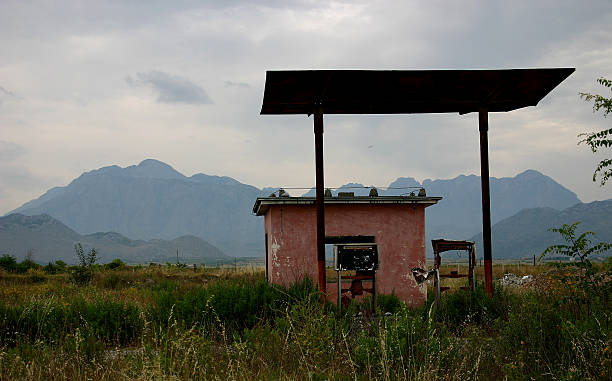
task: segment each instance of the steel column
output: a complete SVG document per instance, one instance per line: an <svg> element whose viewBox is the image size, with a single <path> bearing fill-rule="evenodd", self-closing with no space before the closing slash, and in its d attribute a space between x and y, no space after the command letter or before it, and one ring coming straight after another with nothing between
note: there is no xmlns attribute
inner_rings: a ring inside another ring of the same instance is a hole
<svg viewBox="0 0 612 381"><path fill-rule="evenodd" d="M491 297L493 293L492 280L492 257L491 234L490 192L489 171L488 148L488 109L479 109L479 116L480 149L481 167L481 189L482 211L482 217L483 227L482 231L483 237L484 261L485 289L488 296Z"/></svg>
<svg viewBox="0 0 612 381"><path fill-rule="evenodd" d="M316 180L316 210L317 232L317 251L318 281L319 289L324 295L326 292L326 280L325 257L325 236L324 213L324 181L323 158L323 113L320 106L315 109L314 116L315 154Z"/></svg>

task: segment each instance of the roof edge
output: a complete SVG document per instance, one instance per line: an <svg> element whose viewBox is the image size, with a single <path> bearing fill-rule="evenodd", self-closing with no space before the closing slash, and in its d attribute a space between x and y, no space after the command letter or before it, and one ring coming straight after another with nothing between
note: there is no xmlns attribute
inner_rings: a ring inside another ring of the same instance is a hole
<svg viewBox="0 0 612 381"><path fill-rule="evenodd" d="M375 197L365 196L355 196L351 197L324 197L324 204L425 204L425 207L433 205L442 199L442 197L397 196L379 196ZM316 201L316 197L258 197L255 202L253 208L253 213L259 216L264 215L267 211L270 205L314 205Z"/></svg>

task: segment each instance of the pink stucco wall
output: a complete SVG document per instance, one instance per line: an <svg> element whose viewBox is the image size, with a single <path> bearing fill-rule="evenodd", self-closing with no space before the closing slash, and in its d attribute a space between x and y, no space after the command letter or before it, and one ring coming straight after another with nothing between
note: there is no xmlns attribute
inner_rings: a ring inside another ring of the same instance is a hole
<svg viewBox="0 0 612 381"><path fill-rule="evenodd" d="M377 273L377 282L378 292L384 294L394 293L409 305L416 306L422 305L426 298L426 285L417 285L410 270L416 266L425 268L425 204L332 204L325 206L325 228L326 236L374 236L379 249L379 269ZM314 205L271 205L265 216L265 228L267 236L268 275L270 282L287 285L307 274L316 282L317 276L316 245L316 210ZM336 283L327 283L328 299L335 301L337 296Z"/></svg>

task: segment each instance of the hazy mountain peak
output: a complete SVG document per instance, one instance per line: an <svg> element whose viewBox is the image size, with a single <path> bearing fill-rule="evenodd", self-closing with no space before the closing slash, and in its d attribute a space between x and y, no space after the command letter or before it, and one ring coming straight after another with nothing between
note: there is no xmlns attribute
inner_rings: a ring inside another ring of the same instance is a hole
<svg viewBox="0 0 612 381"><path fill-rule="evenodd" d="M143 177L147 178L170 179L185 179L186 177L167 164L154 159L145 159L137 165L130 166L123 169L124 174L131 177Z"/></svg>
<svg viewBox="0 0 612 381"><path fill-rule="evenodd" d="M547 177L540 172L536 170L532 169L528 169L516 175L516 177L525 177L529 176L532 177L539 176L543 176Z"/></svg>
<svg viewBox="0 0 612 381"><path fill-rule="evenodd" d="M390 188L396 188L409 187L407 188L416 187L420 187L421 185L417 180L411 177L398 177L397 179L390 184L389 185Z"/></svg>
<svg viewBox="0 0 612 381"><path fill-rule="evenodd" d="M137 165L133 165L123 168L116 165L107 166L86 172L73 181L73 183L77 182L77 183L90 178L101 176L127 177L136 178L174 179L186 179L186 177L167 164L154 159L145 159Z"/></svg>

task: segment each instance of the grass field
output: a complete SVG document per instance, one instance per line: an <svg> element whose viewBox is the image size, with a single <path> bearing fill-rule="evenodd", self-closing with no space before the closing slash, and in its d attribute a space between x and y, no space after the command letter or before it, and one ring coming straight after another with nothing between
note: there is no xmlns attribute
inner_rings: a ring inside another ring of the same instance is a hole
<svg viewBox="0 0 612 381"><path fill-rule="evenodd" d="M118 266L113 269L97 265L89 284L75 285L69 268L52 275L34 267L21 274L0 270L0 379L113 379L241 379L365 380L411 379L437 380L492 379L528 380L535 379L610 379L612 375L612 318L609 274L611 263L597 264L601 276L597 282L587 282L570 266L504 264L504 272L535 275L534 281L521 287L496 288L493 298L486 297L481 286L473 293L458 291L444 292L440 310L431 308L431 291L428 303L420 309L409 309L392 296L380 297L378 316L357 315L360 305L352 305L348 311L338 314L333 305L322 306L312 281L305 280L287 289L266 284L263 270L252 266L220 269L168 267ZM494 278L503 276L501 265L495 265ZM482 268L477 268L477 278L482 281ZM457 270L456 263L447 268Z"/></svg>

